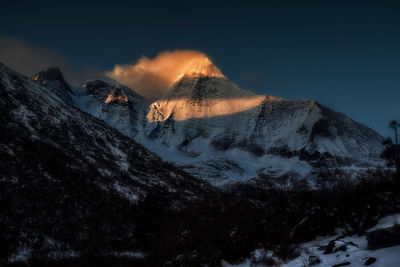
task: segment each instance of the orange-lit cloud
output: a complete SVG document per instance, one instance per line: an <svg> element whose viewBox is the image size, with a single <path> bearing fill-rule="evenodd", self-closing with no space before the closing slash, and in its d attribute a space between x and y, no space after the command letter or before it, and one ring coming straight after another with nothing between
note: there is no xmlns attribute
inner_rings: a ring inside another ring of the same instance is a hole
<svg viewBox="0 0 400 267"><path fill-rule="evenodd" d="M203 75L219 77L224 77L221 72L204 53L192 50L177 50L172 52L168 51L159 54L153 59L143 57L134 64L130 65L116 65L113 70L105 73L110 77L123 84L131 88L146 98L151 98L159 95L165 92L170 86L174 82L184 75Z"/></svg>

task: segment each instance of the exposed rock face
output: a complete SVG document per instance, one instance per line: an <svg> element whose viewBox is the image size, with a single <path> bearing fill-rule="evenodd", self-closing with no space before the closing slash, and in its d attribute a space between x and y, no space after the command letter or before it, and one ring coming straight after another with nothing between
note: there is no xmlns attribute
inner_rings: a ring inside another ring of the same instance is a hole
<svg viewBox="0 0 400 267"><path fill-rule="evenodd" d="M400 225L395 225L395 226L388 228L375 230L367 233L368 248L373 250L376 249L400 245Z"/></svg>
<svg viewBox="0 0 400 267"><path fill-rule="evenodd" d="M372 257L367 257L363 259L362 263L366 266L368 266L376 262L376 258Z"/></svg>
<svg viewBox="0 0 400 267"><path fill-rule="evenodd" d="M54 83L58 83L58 85L59 85L70 91L69 87L64 78L60 70L56 67L51 67L44 71L39 72L33 75L32 78L35 81L37 81L41 83L46 84L47 81L53 81Z"/></svg>
<svg viewBox="0 0 400 267"><path fill-rule="evenodd" d="M127 97L122 91L120 88L114 88L107 97L106 101L104 102L107 104L111 103L111 104L115 103L119 103L123 104L124 103L128 103L129 101Z"/></svg>
<svg viewBox="0 0 400 267"><path fill-rule="evenodd" d="M146 100L132 91L132 90L123 86L117 86L98 80L94 80L82 84L80 90L76 90L76 95L73 99L75 104L85 111L105 121L110 125L130 137L135 139L139 131L142 131L143 125L143 116L146 105Z"/></svg>
<svg viewBox="0 0 400 267"><path fill-rule="evenodd" d="M93 93L97 90L96 89L108 87L110 86L109 84L100 80L94 80L82 84L81 86L87 89L88 93Z"/></svg>
<svg viewBox="0 0 400 267"><path fill-rule="evenodd" d="M66 102L70 104L72 103L71 95L69 95L73 92L71 91L70 87L65 80L60 70L56 67L51 67L53 68L48 68L47 70L43 71L37 73L32 76L32 80L46 87L51 89L56 95Z"/></svg>

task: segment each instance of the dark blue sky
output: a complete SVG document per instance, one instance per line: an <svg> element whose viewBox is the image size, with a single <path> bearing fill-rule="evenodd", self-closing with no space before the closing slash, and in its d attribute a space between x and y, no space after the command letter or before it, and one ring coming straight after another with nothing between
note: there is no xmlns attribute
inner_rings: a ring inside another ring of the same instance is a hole
<svg viewBox="0 0 400 267"><path fill-rule="evenodd" d="M133 63L141 56L153 57L164 50L187 49L198 50L207 53L229 78L239 85L257 93L276 95L290 99L303 98L314 99L359 121L386 135L392 134L387 125L391 119L400 119L400 1L263 1L241 1L240 5L229 1L210 2L200 1L173 2L135 1L114 1L89 2L57 1L9 1L1 3L0 33L22 39L28 43L51 49L66 58L74 69L78 71L91 67L109 71L116 63Z"/></svg>

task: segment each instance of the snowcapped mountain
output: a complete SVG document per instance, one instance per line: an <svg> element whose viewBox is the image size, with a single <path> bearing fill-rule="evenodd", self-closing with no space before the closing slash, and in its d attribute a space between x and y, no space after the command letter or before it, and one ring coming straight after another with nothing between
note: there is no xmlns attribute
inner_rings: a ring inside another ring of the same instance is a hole
<svg viewBox="0 0 400 267"><path fill-rule="evenodd" d="M297 100L291 101L276 97L255 95L238 87L224 77L213 77L205 76L189 77L185 76L172 85L170 91L164 96L150 105L147 117L149 138L158 141L171 151L175 148L186 155L191 159L177 159L186 170L200 177L205 170L221 169L211 175L218 179L210 180L215 183L221 183L221 176L225 178L222 183L241 180L254 176L263 169L270 173L275 172L282 173L294 171L304 175L309 174L314 167L323 161L333 166L350 165L354 163L369 162L376 160L382 148L382 137L374 131L354 121L342 114L334 111L314 101L306 100ZM166 152L158 150L161 155L168 157ZM193 164L199 167L192 169Z"/></svg>
<svg viewBox="0 0 400 267"><path fill-rule="evenodd" d="M298 151L304 149L310 152L317 151L321 153L327 152L334 156L354 158L368 158L378 155L382 139L377 133L353 121L344 115L329 109L313 101L305 100L290 101L271 96L255 95L238 87L225 77L211 76L207 74L184 75L172 85L169 91L162 97L150 105L150 110L147 116L148 121L157 123L167 122L165 127L171 127L171 120L176 125L175 136L162 135L165 143L177 146L181 145L185 146L199 137L206 138L211 146L222 151L237 147L261 156L278 148L286 147L291 151ZM195 134L189 135L185 133L196 127L196 125L201 125Z"/></svg>
<svg viewBox="0 0 400 267"><path fill-rule="evenodd" d="M129 88L115 83L111 84L100 81L91 81L69 91L64 89L70 96L73 103L81 109L103 120L113 127L160 155L164 159L175 163L195 176L207 179L215 184L223 184L251 179L261 173L273 175L295 172L303 176L309 175L319 167L370 166L375 164L382 149L382 137L371 129L354 121L342 114L311 100L289 100L267 95L257 95L243 89L234 84L206 57L190 63L174 80L165 94L153 100L146 100ZM64 82L54 75L42 74L40 81L48 80L48 84L60 84L64 86ZM38 74L32 78L37 81Z"/></svg>
<svg viewBox="0 0 400 267"><path fill-rule="evenodd" d="M0 109L2 114L0 121L2 128L0 136L0 187L2 203L2 214L0 221L2 231L0 244L2 248L8 248L0 256L0 266L4 263L4 256L8 257L10 265L14 261L25 261L31 257L56 259L73 257L85 253L88 243L96 246L104 253L121 253L117 251L110 251L110 244L100 240L112 240L113 248L135 250L137 242L133 237L144 232L136 229L141 219L135 215L137 205L152 196L162 196L164 203L172 209L185 207L185 203L189 203L217 192L209 184L191 176L172 165L164 162L158 156L102 121L69 104L71 88L65 83L59 70L53 69L35 75L33 80L17 73L0 64ZM91 98L102 97L101 93L106 91L108 110L98 112L119 112L116 117L122 114L133 117L130 123L136 123L135 116L141 110L129 101L127 95L132 98L138 97L132 92L125 94L123 90L113 87L106 90L102 82L95 81L85 84L86 89L92 93ZM153 212L151 208L144 208L143 214ZM33 251L43 251L43 255L32 255ZM140 253L133 252L131 257L142 257Z"/></svg>
<svg viewBox="0 0 400 267"><path fill-rule="evenodd" d="M288 259L288 252L296 253L296 242L305 242L318 235L328 235L340 227L348 234L358 233L372 226L380 216L398 212L399 203L395 183L390 181L390 173L374 172L369 175L377 178L354 184L339 172L331 177L332 187L327 187L325 181L320 182L320 189L308 191L309 187L288 188L260 179L253 183L237 183L222 190L190 175L164 160L133 140L143 138L145 144L184 166L188 170L217 184L227 183L219 174L239 174L230 181L246 180L249 170L259 171L260 166L283 165L306 169L322 157L324 162L339 159L303 148L299 151L289 149L289 145L269 151L250 150L233 136L225 147L213 142L216 134L227 135L229 131L257 141L256 129L263 129L281 123L275 116L293 114L303 119L299 125L312 128L309 139L317 140L333 136L346 142L352 138L362 143L376 137L371 130L311 101L290 101L264 96L260 105L248 108L250 104L238 102L232 114L214 116L214 112L227 111L225 104L211 101L221 97L210 85L219 83L228 84L243 99L251 99L257 96L237 88L224 77L206 77L206 88L196 104L195 118L179 120L170 115L167 119L147 120L151 107L144 108L149 103L126 87L100 81L91 81L76 89L63 82L62 74L56 69L40 73L33 80L17 73L0 64L0 105L2 130L0 134L0 196L2 205L0 243L3 249L0 255L0 264L7 266L41 266L45 265L76 266L108 266L117 264L123 266L188 266L238 263L249 258L257 251L264 252L278 262ZM69 101L84 106L99 117L114 122L117 128L126 118L132 118L125 125L126 136L103 121L71 105ZM319 258L330 264L337 258L355 262L363 255L358 252L348 257L343 253L324 255ZM180 110L166 102L162 113L176 114ZM186 101L180 106L188 110L194 105ZM269 111L264 111L269 101L276 104ZM327 122L319 123L315 117L322 116ZM240 125L262 125L247 129ZM249 117L255 114L270 114L263 117ZM183 135L189 141L182 143L179 135ZM338 130L326 132L326 125ZM384 259L382 254L375 254L378 261ZM335 236L334 244L343 245ZM202 76L190 77L202 81ZM221 105L218 109L206 106ZM135 131L130 130L131 125L136 125ZM293 265L302 259L293 259ZM366 159L374 155L366 153ZM165 127L168 120L171 127ZM303 251L308 256L306 246Z"/></svg>
<svg viewBox="0 0 400 267"><path fill-rule="evenodd" d="M141 121L144 113L146 104L144 99L128 88L121 86L120 87L97 80L84 83L81 88L75 88L75 95L71 95L75 104L85 111L105 121L110 125L126 135L135 138L138 132L143 130Z"/></svg>
<svg viewBox="0 0 400 267"><path fill-rule="evenodd" d="M65 182L59 179L70 175L77 175L82 178L86 175L91 177L90 185L104 191L108 194L116 194L130 201L136 201L155 190L163 190L169 192L181 192L180 194L189 198L197 197L202 190L206 191L210 189L209 185L190 176L173 166L162 161L158 156L106 124L102 121L64 102L71 96L66 94L72 91L66 83L62 83L63 79L58 69L52 69L34 76L34 81L11 70L0 63L0 80L1 98L0 107L3 115L1 119L2 130L1 139L2 162L1 179L9 183L26 183L30 176L39 175L50 184ZM126 113L121 109L118 115L123 114L132 116L130 123L136 122L134 115L139 112L120 89L111 87L111 93L107 95L109 111L116 112L112 109L115 102L120 107L126 107ZM85 84L87 90L94 90L93 97L100 97L102 90L95 90L105 85L101 82L95 81ZM51 163L55 163L59 168L50 169ZM136 97L132 91L129 97ZM64 94L68 98L60 99Z"/></svg>

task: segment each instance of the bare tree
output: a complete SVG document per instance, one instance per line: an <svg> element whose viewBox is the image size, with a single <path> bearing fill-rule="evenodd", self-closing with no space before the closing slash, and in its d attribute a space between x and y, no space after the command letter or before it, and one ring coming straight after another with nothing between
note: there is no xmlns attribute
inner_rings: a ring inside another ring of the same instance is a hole
<svg viewBox="0 0 400 267"><path fill-rule="evenodd" d="M395 142L393 151L394 153L394 161L396 169L397 176L400 177L400 151L398 135L398 127L400 127L400 123L399 123L395 120L394 120L390 122L389 127L393 129L394 131L395 138Z"/></svg>
<svg viewBox="0 0 400 267"><path fill-rule="evenodd" d="M400 123L399 123L395 120L394 120L390 122L389 127L393 129L395 133L395 143L396 145L400 144L398 142L398 129L396 128L400 127Z"/></svg>

